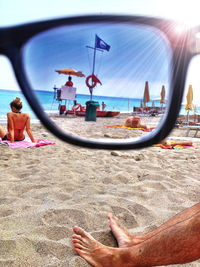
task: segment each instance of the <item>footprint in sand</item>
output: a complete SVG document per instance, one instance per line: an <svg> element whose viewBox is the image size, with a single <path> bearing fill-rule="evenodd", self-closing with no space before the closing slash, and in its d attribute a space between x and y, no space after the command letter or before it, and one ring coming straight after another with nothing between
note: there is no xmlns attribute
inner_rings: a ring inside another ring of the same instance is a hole
<svg viewBox="0 0 200 267"><path fill-rule="evenodd" d="M73 224L82 225L87 225L87 220L86 215L83 211L79 210L71 209L61 209L59 210L51 210L45 213L45 214L42 219L43 223L46 225L64 225L68 227L72 227L75 225Z"/></svg>
<svg viewBox="0 0 200 267"><path fill-rule="evenodd" d="M36 243L35 244L35 248L36 252L40 254L43 257L55 257L60 260L66 260L68 259L68 255L72 255L73 251L74 250L70 247L66 245L52 241L42 240ZM70 266L68 265L67 265L65 266Z"/></svg>
<svg viewBox="0 0 200 267"><path fill-rule="evenodd" d="M14 212L13 210L1 210L0 213L0 219L2 217L6 217L15 213Z"/></svg>
<svg viewBox="0 0 200 267"><path fill-rule="evenodd" d="M70 238L71 240L72 229L68 227L62 226L41 226L35 229L34 229L33 233L39 234L41 236L42 233L46 238L51 240L58 241L65 238Z"/></svg>

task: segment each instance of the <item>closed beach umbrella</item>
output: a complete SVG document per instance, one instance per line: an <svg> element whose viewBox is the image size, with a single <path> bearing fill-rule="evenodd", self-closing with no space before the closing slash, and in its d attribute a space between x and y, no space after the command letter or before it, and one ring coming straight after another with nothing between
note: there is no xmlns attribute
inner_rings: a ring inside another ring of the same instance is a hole
<svg viewBox="0 0 200 267"><path fill-rule="evenodd" d="M149 90L148 81L145 82L145 88L144 90L143 101L145 107L147 102L148 103L150 101Z"/></svg>
<svg viewBox="0 0 200 267"><path fill-rule="evenodd" d="M161 97L160 102L162 105L165 101L165 88L163 84L161 91Z"/></svg>
<svg viewBox="0 0 200 267"><path fill-rule="evenodd" d="M193 98L193 90L192 85L189 85L189 87L188 92L186 97L187 101L185 108L186 111L187 109L189 113L189 110L193 110L193 102L192 104Z"/></svg>
<svg viewBox="0 0 200 267"><path fill-rule="evenodd" d="M187 120L189 123L189 111L192 110L193 110L193 102L192 104L193 98L193 90L192 85L189 85L189 87L188 92L186 97L187 101L185 108L185 110L188 110L187 116Z"/></svg>

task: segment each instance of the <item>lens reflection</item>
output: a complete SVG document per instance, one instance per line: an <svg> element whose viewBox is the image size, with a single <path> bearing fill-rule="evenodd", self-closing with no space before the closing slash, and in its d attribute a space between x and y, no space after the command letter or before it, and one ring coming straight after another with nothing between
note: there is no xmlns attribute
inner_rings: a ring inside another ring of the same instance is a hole
<svg viewBox="0 0 200 267"><path fill-rule="evenodd" d="M164 35L156 29L137 25L100 23L82 25L62 26L39 34L30 40L24 47L24 68L31 86L44 110L53 121L63 130L69 133L90 138L127 138L138 137L148 133L157 126L166 108L169 90L171 51L168 43Z"/></svg>

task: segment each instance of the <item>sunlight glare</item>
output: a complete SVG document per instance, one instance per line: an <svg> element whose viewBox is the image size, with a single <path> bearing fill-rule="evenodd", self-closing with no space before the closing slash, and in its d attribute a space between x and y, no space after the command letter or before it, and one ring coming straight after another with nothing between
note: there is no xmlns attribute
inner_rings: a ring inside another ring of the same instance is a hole
<svg viewBox="0 0 200 267"><path fill-rule="evenodd" d="M199 11L199 0L189 0L191 1L185 0L169 0L164 4L165 5L161 7L163 4L163 1L161 1L160 6L168 17L174 20L178 21L187 25L190 27L200 24Z"/></svg>
<svg viewBox="0 0 200 267"><path fill-rule="evenodd" d="M174 29L177 34L181 34L185 32L188 28L186 25L177 25L177 27L176 25Z"/></svg>

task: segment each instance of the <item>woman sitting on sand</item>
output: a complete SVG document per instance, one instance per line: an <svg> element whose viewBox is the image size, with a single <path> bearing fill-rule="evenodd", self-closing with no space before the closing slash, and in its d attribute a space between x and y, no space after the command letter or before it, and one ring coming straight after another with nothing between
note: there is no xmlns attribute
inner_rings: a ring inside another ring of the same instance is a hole
<svg viewBox="0 0 200 267"><path fill-rule="evenodd" d="M0 138L3 140L8 140L12 143L14 143L14 141L21 141L25 139L24 130L26 126L26 131L32 142L35 142L30 126L30 117L29 115L25 113L21 113L22 105L22 101L21 103L20 98L16 97L10 104L10 105L12 112L7 113L7 134L6 132L1 126L0 129Z"/></svg>

